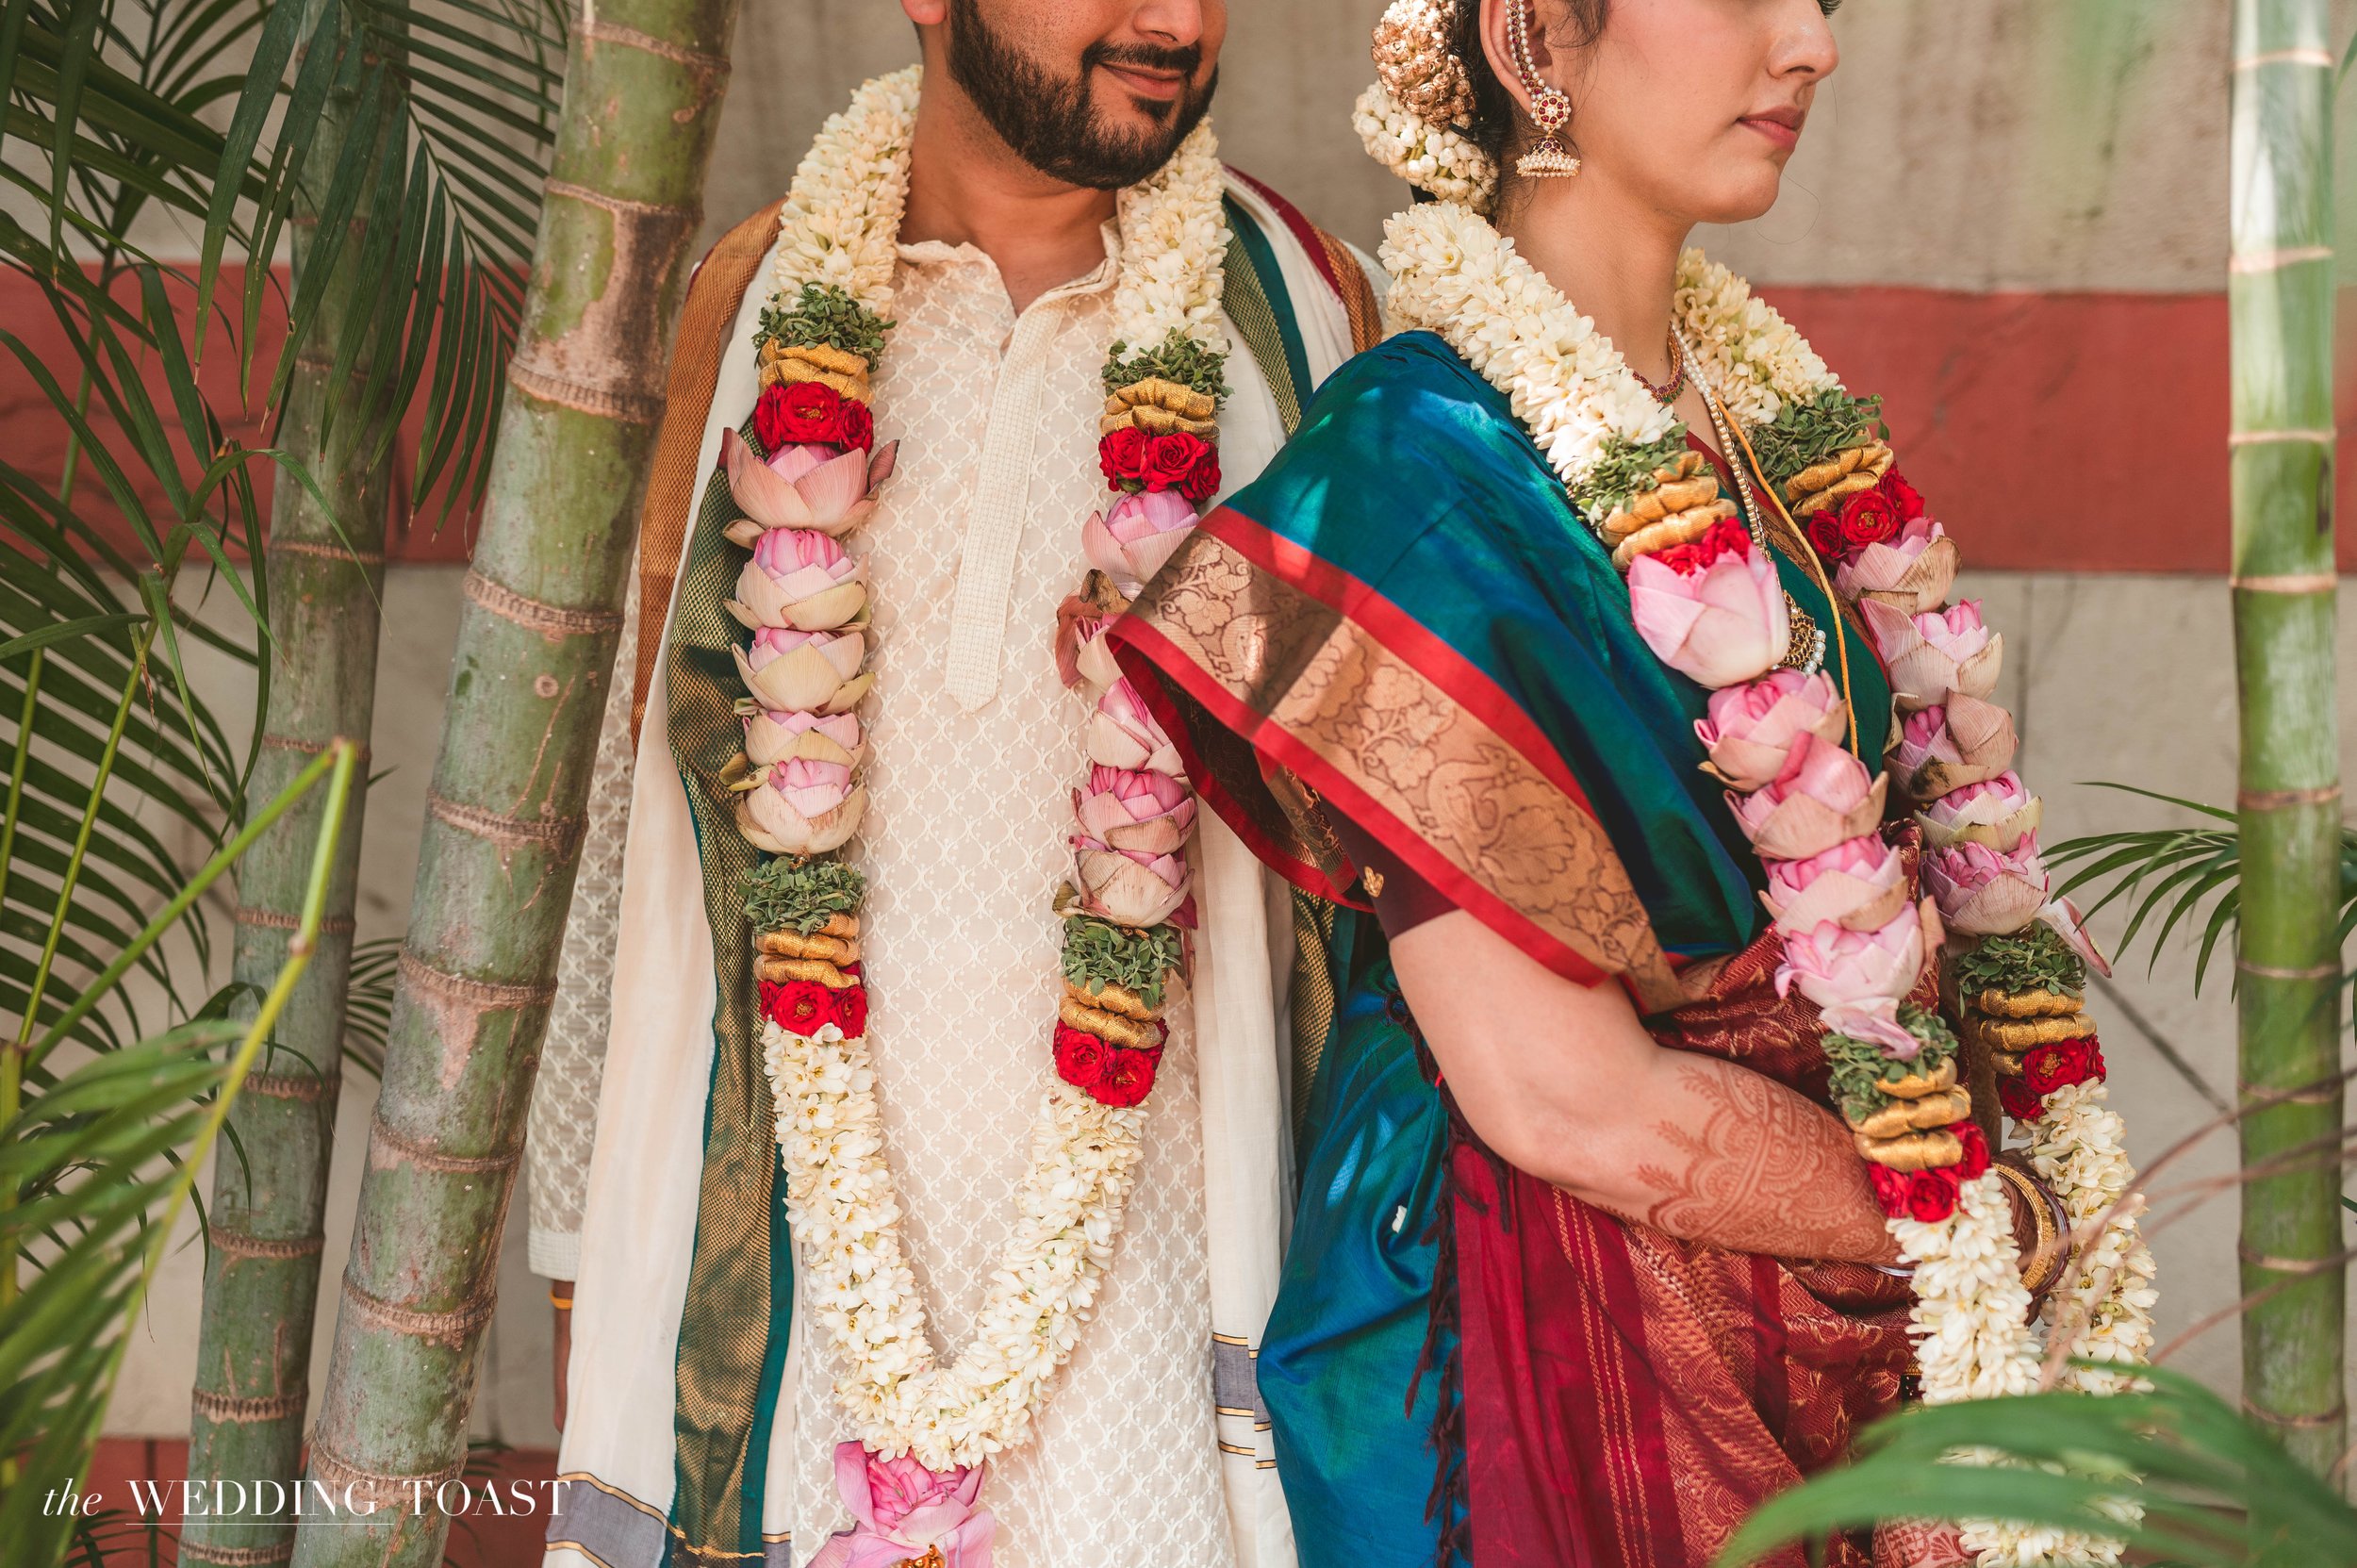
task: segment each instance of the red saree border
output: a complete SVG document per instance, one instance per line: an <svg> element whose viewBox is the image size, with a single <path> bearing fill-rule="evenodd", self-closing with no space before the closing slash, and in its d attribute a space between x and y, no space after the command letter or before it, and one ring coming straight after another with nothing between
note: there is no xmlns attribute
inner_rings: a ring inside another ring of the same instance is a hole
<svg viewBox="0 0 2357 1568"><path fill-rule="evenodd" d="M1203 527L1258 566L1362 627L1516 750L1536 770L1591 819L1597 814L1571 769L1527 714L1484 671L1377 589L1226 503L1204 520Z"/></svg>
<svg viewBox="0 0 2357 1568"><path fill-rule="evenodd" d="M1306 894L1367 913L1373 906L1355 890L1355 867L1350 883L1337 883L1323 868L1297 855L1263 827L1260 814L1228 788L1215 770L1206 767L1184 719L1162 684L1165 670L1188 666L1188 661L1157 630L1126 618L1116 625L1130 625L1165 652L1160 660L1141 647L1132 647L1130 657L1115 648L1116 662L1178 751L1189 784L1262 863ZM1190 686L1187 694L1203 701Z"/></svg>
<svg viewBox="0 0 2357 1568"><path fill-rule="evenodd" d="M1592 986L1614 977L1558 939L1554 938L1439 853L1304 741L1246 705L1184 655L1157 627L1125 619L1117 635L1216 718L1338 804L1343 815L1377 839L1455 903L1474 914L1538 962L1579 983ZM1230 818L1248 842L1266 837ZM1342 900L1361 909L1370 907L1360 898ZM1319 890L1289 877L1312 894ZM1272 866L1284 875L1284 865Z"/></svg>

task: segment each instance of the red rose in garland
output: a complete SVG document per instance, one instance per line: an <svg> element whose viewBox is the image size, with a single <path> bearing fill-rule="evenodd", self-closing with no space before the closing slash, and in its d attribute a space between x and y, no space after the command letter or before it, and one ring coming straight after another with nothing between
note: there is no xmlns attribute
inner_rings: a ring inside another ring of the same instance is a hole
<svg viewBox="0 0 2357 1568"><path fill-rule="evenodd" d="M844 399L830 387L814 382L774 384L764 390L754 409L756 433L770 454L789 444L839 444L843 439Z"/></svg>
<svg viewBox="0 0 2357 1568"><path fill-rule="evenodd" d="M848 398L841 403L839 443L846 450L868 451L872 449L874 435L872 416L865 404Z"/></svg>
<svg viewBox="0 0 2357 1568"><path fill-rule="evenodd" d="M827 986L812 981L764 982L760 985L763 1014L781 1028L795 1034L811 1035L834 1016L832 996Z"/></svg>
<svg viewBox="0 0 2357 1568"><path fill-rule="evenodd" d="M1654 553L1653 558L1683 577L1701 572L1727 553L1748 554L1750 546L1749 533L1740 521L1730 519L1714 524L1698 538L1689 543L1670 547Z"/></svg>
<svg viewBox="0 0 2357 1568"><path fill-rule="evenodd" d="M2018 1122L2028 1123L2036 1122L2043 1116L2044 1111L2040 1097L2020 1078L2005 1077L1998 1080L1999 1099L2006 1114Z"/></svg>
<svg viewBox="0 0 2357 1568"><path fill-rule="evenodd" d="M1839 506L1840 524L1845 558L1853 557L1871 544L1886 541L1897 536L1904 524L1899 506L1879 485L1851 496Z"/></svg>
<svg viewBox="0 0 2357 1568"><path fill-rule="evenodd" d="M855 1038L864 1035L868 1005L864 984L856 984L832 992L834 1021L846 1036Z"/></svg>
<svg viewBox="0 0 2357 1568"><path fill-rule="evenodd" d="M1059 1076L1068 1082L1100 1098L1099 1087L1104 1079L1113 1048L1098 1036L1059 1022L1053 1032L1053 1058Z"/></svg>
<svg viewBox="0 0 2357 1568"><path fill-rule="evenodd" d="M1911 522L1920 520L1926 515L1927 507L1920 492L1898 472L1893 471L1886 475L1878 487L1885 491L1898 509L1903 521Z"/></svg>
<svg viewBox="0 0 2357 1568"><path fill-rule="evenodd" d="M1152 438L1143 470L1143 482L1149 491L1181 487L1208 449L1200 438L1185 432L1170 432Z"/></svg>
<svg viewBox="0 0 2357 1568"><path fill-rule="evenodd" d="M2024 1080L2029 1089L2042 1098L2061 1088L2107 1076L2099 1043L2093 1035L2033 1048L2023 1058Z"/></svg>
<svg viewBox="0 0 2357 1568"><path fill-rule="evenodd" d="M1957 1167L1904 1172L1877 1164L1869 1166L1870 1180L1883 1212L1893 1217L1904 1216L1924 1223L1937 1223L1949 1217L1958 1201L1961 1180Z"/></svg>
<svg viewBox="0 0 2357 1568"><path fill-rule="evenodd" d="M1101 1080L1092 1092L1100 1102L1116 1109L1138 1105L1146 1098L1153 1085L1161 1055L1160 1047L1150 1050L1114 1048Z"/></svg>
<svg viewBox="0 0 2357 1568"><path fill-rule="evenodd" d="M1113 490L1130 489L1141 486L1147 456L1147 436L1133 426L1110 431L1100 441L1100 468Z"/></svg>
<svg viewBox="0 0 2357 1568"><path fill-rule="evenodd" d="M1805 530L1811 546L1821 557L1829 563L1839 564L1846 560L1845 546L1838 507L1825 507L1808 518Z"/></svg>
<svg viewBox="0 0 2357 1568"><path fill-rule="evenodd" d="M1947 1130L1957 1137L1963 1147L1963 1159L1957 1166L1952 1167L1956 1178L1961 1180L1974 1180L1986 1172L1992 1162L1991 1152L1980 1126L1970 1119L1952 1124Z"/></svg>
<svg viewBox="0 0 2357 1568"><path fill-rule="evenodd" d="M1216 450L1207 445L1179 487L1181 493L1190 501L1199 504L1218 492L1222 479Z"/></svg>

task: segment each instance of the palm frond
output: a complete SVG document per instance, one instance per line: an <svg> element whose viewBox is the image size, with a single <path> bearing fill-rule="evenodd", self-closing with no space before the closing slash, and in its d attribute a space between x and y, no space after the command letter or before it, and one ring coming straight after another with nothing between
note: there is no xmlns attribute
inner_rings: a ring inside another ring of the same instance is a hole
<svg viewBox="0 0 2357 1568"><path fill-rule="evenodd" d="M2084 835L2052 846L2042 857L2052 868L2070 872L2056 891L2067 895L2087 887L2097 891L2088 915L2118 902L2130 911L2120 942L2123 956L2145 936L2149 966L2156 966L2170 936L2183 926L2200 932L2193 979L2197 994L2214 956L2239 918L2240 848L2233 811L2131 785L2104 784L2099 785L2167 803L2226 824L2222 827L2138 830ZM2341 850L2341 913L2338 932L2344 943L2357 928L2357 829L2343 827Z"/></svg>
<svg viewBox="0 0 2357 1568"><path fill-rule="evenodd" d="M175 904L158 913L100 980L111 984L168 933L201 890L223 875L261 830L323 784L328 790L300 933L285 967L248 1020L231 1019L220 1006L148 1039L84 1060L19 1105L13 1074L5 1085L8 1113L0 1126L0 1443L16 1464L0 1475L0 1539L10 1543L11 1562L58 1561L76 1543L77 1519L54 1515L46 1499L62 1481L86 1477L135 1321L203 1161L305 965L318 932L358 751L349 743L314 760L248 828L214 853ZM61 1020L19 1056L35 1070L67 1035Z"/></svg>
<svg viewBox="0 0 2357 1568"><path fill-rule="evenodd" d="M1717 1560L1718 1568L1739 1568L1784 1543L1894 1518L1991 1518L2102 1534L2184 1568L2289 1568L2306 1564L2357 1561L2357 1510L2218 1397L2182 1374L2155 1368L2150 1392L2096 1398L2063 1393L1908 1409L1861 1433L1854 1461L1771 1500L1755 1513ZM1967 1449L1987 1449L2013 1462L1997 1466L1958 1465L1953 1457Z"/></svg>

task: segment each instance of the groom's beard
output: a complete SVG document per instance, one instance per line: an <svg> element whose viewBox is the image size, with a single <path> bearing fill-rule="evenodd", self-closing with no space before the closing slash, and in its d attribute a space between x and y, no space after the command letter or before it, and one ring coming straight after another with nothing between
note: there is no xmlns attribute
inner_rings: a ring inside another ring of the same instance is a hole
<svg viewBox="0 0 2357 1568"><path fill-rule="evenodd" d="M1082 54L1076 75L1061 77L984 22L976 0L952 0L947 58L950 74L997 133L1026 162L1053 178L1089 189L1116 189L1138 183L1160 168L1204 116L1216 85L1216 73L1168 103L1131 99L1135 108L1158 123L1148 130L1105 123L1094 96L1095 68L1101 64L1142 66L1184 73L1190 83L1203 58L1199 45L1167 50L1145 45L1091 44Z"/></svg>

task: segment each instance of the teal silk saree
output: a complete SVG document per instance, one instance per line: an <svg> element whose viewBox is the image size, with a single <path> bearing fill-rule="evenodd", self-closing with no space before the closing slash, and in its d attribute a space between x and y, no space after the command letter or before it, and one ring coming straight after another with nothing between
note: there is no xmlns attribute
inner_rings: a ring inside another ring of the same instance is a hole
<svg viewBox="0 0 2357 1568"><path fill-rule="evenodd" d="M1295 1228L1258 1371L1304 1568L1406 1568L1441 1560L1697 1567L1756 1497L1845 1450L1852 1426L1894 1403L1905 1358L1903 1289L1687 1246L1566 1198L1493 1161L1451 1116L1398 993L1365 893L1321 808L1337 812L1446 898L1569 980L1624 985L1664 1045L1733 1057L1823 1099L1814 1015L1769 991L1759 863L1734 821L1694 732L1708 694L1655 657L1632 624L1625 585L1503 399L1435 336L1411 332L1359 355L1327 381L1277 461L1201 525L1113 631L1122 662L1180 744L1203 798L1296 886L1344 906L1331 954L1338 1008L1306 1102ZM1887 737L1890 693L1854 620L1826 666L1849 690L1863 755L1879 757ZM1802 557L1778 550L1785 588L1821 627L1838 613Z"/></svg>

